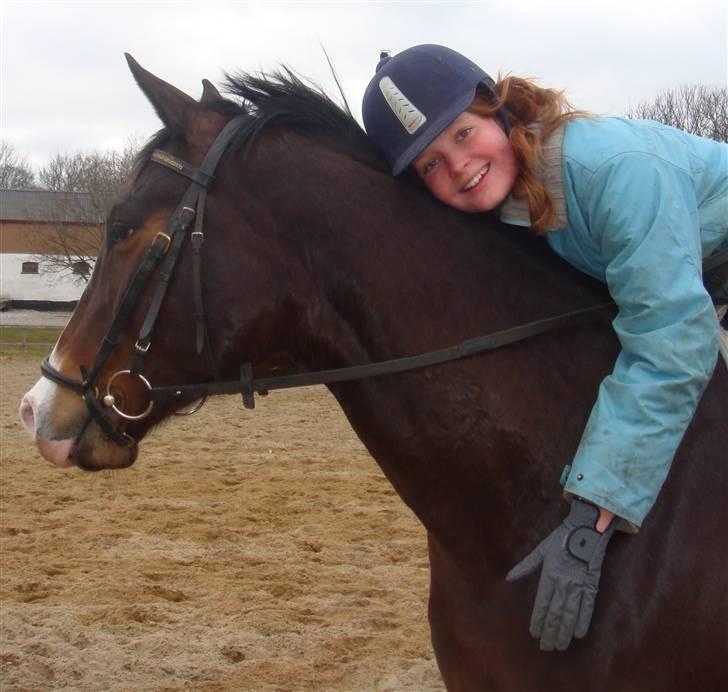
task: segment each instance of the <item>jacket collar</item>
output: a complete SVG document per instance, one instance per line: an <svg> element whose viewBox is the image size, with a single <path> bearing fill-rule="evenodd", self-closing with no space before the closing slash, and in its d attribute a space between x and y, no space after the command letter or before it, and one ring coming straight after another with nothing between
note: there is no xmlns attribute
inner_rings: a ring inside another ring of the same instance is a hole
<svg viewBox="0 0 728 692"><path fill-rule="evenodd" d="M563 145L565 125L561 125L543 142L541 166L537 169L537 174L543 182L552 199L555 209L555 217L549 231L565 228L568 222L566 203L563 184ZM527 201L523 199L517 199L510 194L501 207L499 215L502 222L523 226L530 226L530 217ZM535 130L540 129L536 124L529 129Z"/></svg>

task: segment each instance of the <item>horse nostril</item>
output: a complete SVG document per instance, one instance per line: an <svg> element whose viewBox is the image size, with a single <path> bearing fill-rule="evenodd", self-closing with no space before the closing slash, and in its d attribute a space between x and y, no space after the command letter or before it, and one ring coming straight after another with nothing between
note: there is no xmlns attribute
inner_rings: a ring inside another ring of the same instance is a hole
<svg viewBox="0 0 728 692"><path fill-rule="evenodd" d="M33 406L32 404L26 396L23 396L19 410L19 414L24 427L35 436L36 429L35 426L35 416Z"/></svg>

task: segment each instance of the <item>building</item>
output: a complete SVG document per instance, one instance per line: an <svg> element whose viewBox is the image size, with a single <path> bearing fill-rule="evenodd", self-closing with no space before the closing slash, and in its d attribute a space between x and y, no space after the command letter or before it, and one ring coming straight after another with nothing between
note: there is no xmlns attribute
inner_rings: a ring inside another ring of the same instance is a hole
<svg viewBox="0 0 728 692"><path fill-rule="evenodd" d="M71 309L81 296L101 242L104 215L97 198L89 193L68 193L43 190L0 190L0 302L4 307L36 309Z"/></svg>

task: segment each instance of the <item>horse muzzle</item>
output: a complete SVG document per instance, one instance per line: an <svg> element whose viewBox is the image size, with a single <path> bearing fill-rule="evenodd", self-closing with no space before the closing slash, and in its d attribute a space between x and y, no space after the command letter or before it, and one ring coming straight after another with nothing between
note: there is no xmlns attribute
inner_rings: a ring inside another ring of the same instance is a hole
<svg viewBox="0 0 728 692"><path fill-rule="evenodd" d="M77 466L82 469L90 471L127 467L135 462L138 452L138 444L130 437L129 443L122 446L111 441L89 416L82 398L42 377L31 390L25 394L21 402L19 413L24 427L32 434L41 456L54 465L61 467Z"/></svg>

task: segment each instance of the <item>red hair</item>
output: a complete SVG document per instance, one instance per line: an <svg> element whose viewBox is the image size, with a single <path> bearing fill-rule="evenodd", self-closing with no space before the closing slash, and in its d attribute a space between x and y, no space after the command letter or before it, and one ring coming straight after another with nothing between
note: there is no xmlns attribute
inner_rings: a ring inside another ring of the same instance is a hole
<svg viewBox="0 0 728 692"><path fill-rule="evenodd" d="M509 138L517 161L518 171L512 194L516 199L526 199L529 208L532 230L541 235L548 231L555 217L555 210L552 198L538 174L542 161L543 142L560 126L569 120L580 117L591 117L586 112L574 110L567 101L562 91L541 88L532 80L510 76L498 80L493 87L498 97L494 99L486 90L479 89L472 104L467 110L481 116L497 118L498 109L505 106L511 122Z"/></svg>

